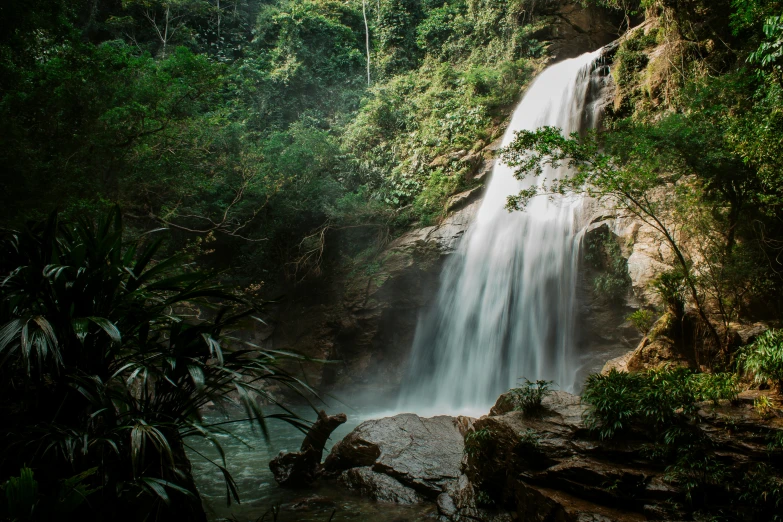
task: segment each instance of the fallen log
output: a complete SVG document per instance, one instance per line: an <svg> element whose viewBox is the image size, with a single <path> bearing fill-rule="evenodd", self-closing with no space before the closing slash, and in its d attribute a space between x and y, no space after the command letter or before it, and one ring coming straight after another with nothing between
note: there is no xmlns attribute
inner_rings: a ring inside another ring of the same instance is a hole
<svg viewBox="0 0 783 522"><path fill-rule="evenodd" d="M332 432L348 419L344 413L328 416L323 410L318 413L318 418L308 432L298 452L287 452L283 451L268 464L273 474L275 479L281 487L292 488L305 487L313 483L320 473L320 466L324 448Z"/></svg>

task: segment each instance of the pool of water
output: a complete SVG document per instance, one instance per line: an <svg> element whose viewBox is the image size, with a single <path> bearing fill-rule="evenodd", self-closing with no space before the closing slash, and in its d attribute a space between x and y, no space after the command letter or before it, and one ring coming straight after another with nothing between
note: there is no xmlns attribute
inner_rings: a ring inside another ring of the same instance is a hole
<svg viewBox="0 0 783 522"><path fill-rule="evenodd" d="M273 522L338 522L342 521L407 522L421 520L432 520L436 514L435 505L402 506L372 501L325 481L304 490L291 490L278 487L268 466L270 460L282 450L297 452L305 435L294 427L280 420L273 419L268 422L269 441L267 442L257 428L253 430L247 422L227 425L233 436L217 435L226 456L229 470L237 484L241 503L232 502L230 506L226 503L226 487L221 470L194 452L190 451L194 477L210 521L233 520L240 522L258 521ZM323 407L330 414L345 412L349 420L335 431L327 445L324 457L332 446L365 420L385 416L377 414L378 408L350 408L337 404ZM208 442L194 437L186 441L191 447L209 459L220 462L218 451ZM311 421L316 420L316 413L311 409L302 407L294 409L301 417ZM208 413L205 417L205 424L226 421L226 415L218 413ZM229 418L244 418L243 411L229 412ZM265 413L275 413L271 408Z"/></svg>

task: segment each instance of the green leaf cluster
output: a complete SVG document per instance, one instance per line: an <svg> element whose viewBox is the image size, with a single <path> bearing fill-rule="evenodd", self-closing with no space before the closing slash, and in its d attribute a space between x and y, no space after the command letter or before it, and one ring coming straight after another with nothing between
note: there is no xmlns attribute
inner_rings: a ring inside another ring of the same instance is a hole
<svg viewBox="0 0 783 522"><path fill-rule="evenodd" d="M2 283L0 289L0 386L6 403L0 437L2 452L0 471L6 476L28 464L43 483L52 484L75 472L97 471L82 477L86 487L101 489L91 497L89 508L103 517L123 512L121 518L166 517L169 509L182 511L194 520L203 516L185 451L189 437L199 437L214 443L222 460L214 462L226 479L227 501L239 498L217 435L227 431L220 425L206 425L200 414L206 403L244 408L246 419L267 436L266 417L258 404L277 402L264 388L269 381L304 392L310 389L281 368L281 361L298 356L266 350L232 337L231 330L242 321L260 320L261 305L216 284L212 275L194 270L183 257L162 257L160 230L128 239L118 209L114 208L99 221L61 222L56 215L24 230L6 232L0 241ZM304 428L298 418L289 412L276 416Z"/></svg>

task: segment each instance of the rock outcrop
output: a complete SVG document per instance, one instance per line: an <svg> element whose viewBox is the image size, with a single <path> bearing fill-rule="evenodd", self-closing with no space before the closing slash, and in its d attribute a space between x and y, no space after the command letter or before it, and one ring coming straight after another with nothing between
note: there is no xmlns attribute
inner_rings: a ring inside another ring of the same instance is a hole
<svg viewBox="0 0 783 522"><path fill-rule="evenodd" d="M323 464L327 473L342 474L343 482L359 489L377 490L377 485L388 485L390 480L396 481L402 488L395 487L395 491L410 490L411 499L419 495L425 498L435 499L459 479L464 440L462 432L470 421L466 419L443 416L428 418L421 418L413 414L402 414L394 417L364 422L335 446Z"/></svg>
<svg viewBox="0 0 783 522"><path fill-rule="evenodd" d="M696 355L693 348L696 335L695 329L699 319L687 313L680 321L675 319L671 313L664 313L657 321L635 349L618 358L608 361L601 372L605 374L613 369L633 372L656 369L666 366L679 366L697 369Z"/></svg>
<svg viewBox="0 0 783 522"><path fill-rule="evenodd" d="M463 468L479 499L506 509L520 520L604 521L685 520L691 518L684 488L672 482L666 472L666 465L651 454L651 433L631 431L626 437L614 440L602 440L589 430L585 420L586 407L577 397L560 391L545 399L543 415L527 416L521 412L508 411L502 396L491 415L477 420L471 430L483 436L473 436ZM767 435L783 428L783 419L761 419L749 404L737 407L704 403L698 414L700 421L697 426L713 447L720 448L719 457L726 470L741 471L768 460Z"/></svg>
<svg viewBox="0 0 783 522"><path fill-rule="evenodd" d="M411 414L365 422L335 446L323 465L343 486L380 501L404 504L434 501L441 521L633 522L647 520L690 520L693 514L684 488L667 473L667 465L651 452L652 434L630 428L624 437L602 441L586 424L587 407L578 396L556 391L543 399L541 414L532 416L513 410L513 401L502 395L489 415L476 420L441 416L426 420ZM716 454L727 472L744 472L761 462L778 462L780 450L769 460L768 438L783 428L783 414L761 419L752 406L755 395L747 395L738 406L702 403L695 426L705 438L707 447L721 448Z"/></svg>
<svg viewBox="0 0 783 522"><path fill-rule="evenodd" d="M584 53L598 49L617 39L623 18L616 12L593 5L587 6L582 3L569 0L546 0L542 2L530 2L529 15L538 21L541 28L532 37L548 43L548 52L559 60L576 57Z"/></svg>
<svg viewBox="0 0 783 522"><path fill-rule="evenodd" d="M394 417L364 422L335 446L324 463L325 472L337 478L338 483L369 498L402 504L425 502L435 502L442 521L471 519L489 522L511 522L510 516L502 511L477 507L473 488L463 471L464 436L471 428L474 418L441 416L424 419L413 414L402 414Z"/></svg>
<svg viewBox="0 0 783 522"><path fill-rule="evenodd" d="M315 364L307 366L309 383L317 387L361 387L369 384L375 390L398 385L412 345L419 313L437 294L441 269L445 258L453 252L480 205L481 190L472 190L453 198L454 211L439 224L414 230L396 239L366 267L346 274L335 274L319 282L312 282L291 292L281 306L279 326L269 342L276 348L302 353L317 359L336 361L329 365Z"/></svg>

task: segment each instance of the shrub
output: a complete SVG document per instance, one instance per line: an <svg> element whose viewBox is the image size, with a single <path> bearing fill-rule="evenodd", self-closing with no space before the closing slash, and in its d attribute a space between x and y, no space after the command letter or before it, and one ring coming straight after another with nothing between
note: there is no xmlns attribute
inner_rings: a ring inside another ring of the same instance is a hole
<svg viewBox="0 0 783 522"><path fill-rule="evenodd" d="M588 377L582 399L590 408L587 415L588 426L603 438L611 438L635 424L655 435L661 436L680 420L686 420L695 413L699 401L709 400L715 403L721 400L736 400L739 390L737 377L729 374L695 374L684 368L665 368L641 373L623 373L613 370L607 375L594 374Z"/></svg>
<svg viewBox="0 0 783 522"><path fill-rule="evenodd" d="M687 500L692 501L694 492L709 486L715 486L722 487L730 476L729 471L726 466L717 459L715 455L704 451L700 446L686 448L684 451L679 451L675 463L666 468L665 479L670 482L680 485L685 491Z"/></svg>
<svg viewBox="0 0 783 522"><path fill-rule="evenodd" d="M551 388L553 381L540 380L532 382L525 378L523 386L510 390L515 409L522 412L527 415L532 415L541 411L543 398L552 392Z"/></svg>
<svg viewBox="0 0 783 522"><path fill-rule="evenodd" d="M656 278L653 283L653 287L667 307L677 320L681 319L684 315L685 303L685 276L681 270L674 269L663 273Z"/></svg>
<svg viewBox="0 0 783 522"><path fill-rule="evenodd" d="M629 315L626 319L628 321L643 335L647 335L655 322L655 314L650 310L644 309L640 309Z"/></svg>
<svg viewBox="0 0 783 522"><path fill-rule="evenodd" d="M773 413L772 403L769 398L765 395L760 395L754 399L754 409L759 416L765 419L769 418Z"/></svg>
<svg viewBox="0 0 783 522"><path fill-rule="evenodd" d="M471 457L475 457L481 453L482 451L492 439L492 434L487 428L471 431L465 436L464 453Z"/></svg>
<svg viewBox="0 0 783 522"><path fill-rule="evenodd" d="M531 428L527 428L520 436L520 443L524 446L531 450L538 450L541 442L541 438L537 431Z"/></svg>
<svg viewBox="0 0 783 522"><path fill-rule="evenodd" d="M783 481L768 464L760 463L750 469L745 475L743 482L746 485L740 499L750 504L757 515L765 516L764 520L777 521L783 521L783 515L780 510L783 506ZM759 516L756 520L762 520Z"/></svg>
<svg viewBox="0 0 783 522"><path fill-rule="evenodd" d="M61 520L66 519L80 507L96 489L88 489L83 482L97 471L95 467L75 476L59 481L50 488L46 488L47 484L42 485L35 479L33 470L23 466L18 477L10 477L4 484L0 484L0 520L28 521Z"/></svg>
<svg viewBox="0 0 783 522"><path fill-rule="evenodd" d="M691 375L691 380L697 400L702 401L710 401L716 404L722 400L737 401L740 390L740 385L738 377L734 374L728 373L719 373L713 374L703 373Z"/></svg>
<svg viewBox="0 0 783 522"><path fill-rule="evenodd" d="M757 383L764 383L770 380L783 389L783 331L772 329L758 337L756 341L741 351L739 359L740 366L743 371L753 375Z"/></svg>

